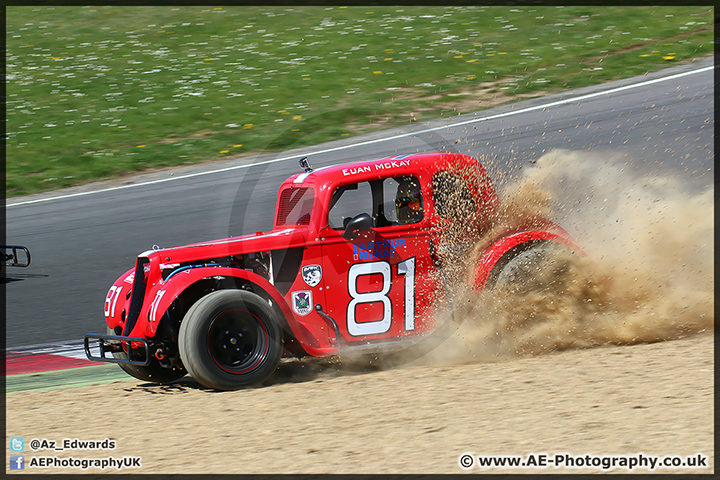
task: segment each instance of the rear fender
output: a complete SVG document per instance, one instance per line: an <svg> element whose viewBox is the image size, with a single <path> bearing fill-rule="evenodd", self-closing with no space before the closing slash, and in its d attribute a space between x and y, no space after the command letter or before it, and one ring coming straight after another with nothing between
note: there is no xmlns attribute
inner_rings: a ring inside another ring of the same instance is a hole
<svg viewBox="0 0 720 480"><path fill-rule="evenodd" d="M572 237L560 227L555 227L551 231L541 230L525 231L506 236L492 244L483 254L473 272L473 285L476 290L480 290L486 287L495 267L500 266L507 260L539 243L549 241L564 245L580 255L586 255L578 246Z"/></svg>

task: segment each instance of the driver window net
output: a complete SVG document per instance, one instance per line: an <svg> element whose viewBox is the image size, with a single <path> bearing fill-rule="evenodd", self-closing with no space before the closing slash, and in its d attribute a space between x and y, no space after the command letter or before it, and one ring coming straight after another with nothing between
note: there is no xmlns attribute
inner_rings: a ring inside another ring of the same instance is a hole
<svg viewBox="0 0 720 480"><path fill-rule="evenodd" d="M310 221L314 197L314 192L312 188L302 187L304 188L288 188L282 191L278 208L276 225L280 226L285 225L308 225Z"/></svg>

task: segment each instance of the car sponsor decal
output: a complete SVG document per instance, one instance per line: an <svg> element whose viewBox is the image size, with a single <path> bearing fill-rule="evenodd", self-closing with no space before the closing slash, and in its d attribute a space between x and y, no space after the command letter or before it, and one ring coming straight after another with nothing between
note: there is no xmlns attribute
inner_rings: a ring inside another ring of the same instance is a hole
<svg viewBox="0 0 720 480"><path fill-rule="evenodd" d="M353 260L374 260L384 258L392 258L395 254L397 249L406 247L405 239L394 239L390 240L386 240L370 242L364 242L353 244Z"/></svg>
<svg viewBox="0 0 720 480"><path fill-rule="evenodd" d="M402 167L411 165L409 160L401 160L399 161L394 161L379 163L372 165L368 165L344 169L343 168L342 172L344 176L353 175L359 173L366 173L374 171L379 171Z"/></svg>
<svg viewBox="0 0 720 480"><path fill-rule="evenodd" d="M314 287L319 284L322 278L322 269L320 265L314 264L312 265L307 265L302 267L302 277L306 284L310 287Z"/></svg>
<svg viewBox="0 0 720 480"><path fill-rule="evenodd" d="M292 292L291 296L292 298L292 305L293 311L297 314L301 316L306 316L311 312L313 308L312 295L312 291L298 291L296 292Z"/></svg>

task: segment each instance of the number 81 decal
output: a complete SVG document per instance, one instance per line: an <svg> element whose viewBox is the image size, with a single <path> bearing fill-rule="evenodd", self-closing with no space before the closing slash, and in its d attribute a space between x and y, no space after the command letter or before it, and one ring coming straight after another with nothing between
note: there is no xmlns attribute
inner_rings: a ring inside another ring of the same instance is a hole
<svg viewBox="0 0 720 480"><path fill-rule="evenodd" d="M115 311L118 299L123 288L122 286L118 287L118 286L113 285L110 289L106 297L104 309L104 313L105 317L111 316L114 317L115 315Z"/></svg>
<svg viewBox="0 0 720 480"><path fill-rule="evenodd" d="M352 265L348 273L348 287L351 300L348 305L347 312L347 323L348 333L353 336L376 335L388 332L392 324L392 302L388 295L392 286L392 278L391 265L385 261L362 263ZM404 324L404 330L410 331L415 329L415 259L414 257L397 264L397 274L404 276L405 309ZM368 303L383 303L383 315L380 320L358 323L356 316L356 306ZM379 291L361 293L357 291L357 281L359 276L381 274L383 288Z"/></svg>

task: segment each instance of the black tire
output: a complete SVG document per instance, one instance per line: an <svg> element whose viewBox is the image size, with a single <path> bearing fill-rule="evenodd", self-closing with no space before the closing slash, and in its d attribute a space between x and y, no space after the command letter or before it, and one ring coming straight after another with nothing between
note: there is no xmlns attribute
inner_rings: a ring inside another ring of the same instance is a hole
<svg viewBox="0 0 720 480"><path fill-rule="evenodd" d="M492 271L490 288L505 288L516 294L523 295L530 292L555 291L562 290L572 275L570 262L577 255L569 248L556 242L548 241L535 245L526 250L520 252L495 267L500 271Z"/></svg>
<svg viewBox="0 0 720 480"><path fill-rule="evenodd" d="M151 363L147 367L124 364L118 364L126 373L138 379L149 382L160 383L167 383L184 377L188 372L184 369L170 369L161 366L155 358L151 358ZM114 358L127 358L127 353L113 353ZM108 335L115 335L114 330L108 328Z"/></svg>
<svg viewBox="0 0 720 480"><path fill-rule="evenodd" d="M281 330L268 303L256 294L242 290L220 290L207 295L195 303L186 314L180 326L179 339L179 348L182 360L189 374L203 386L220 390L233 390L260 384L271 376L279 363L282 353L282 341Z"/></svg>

